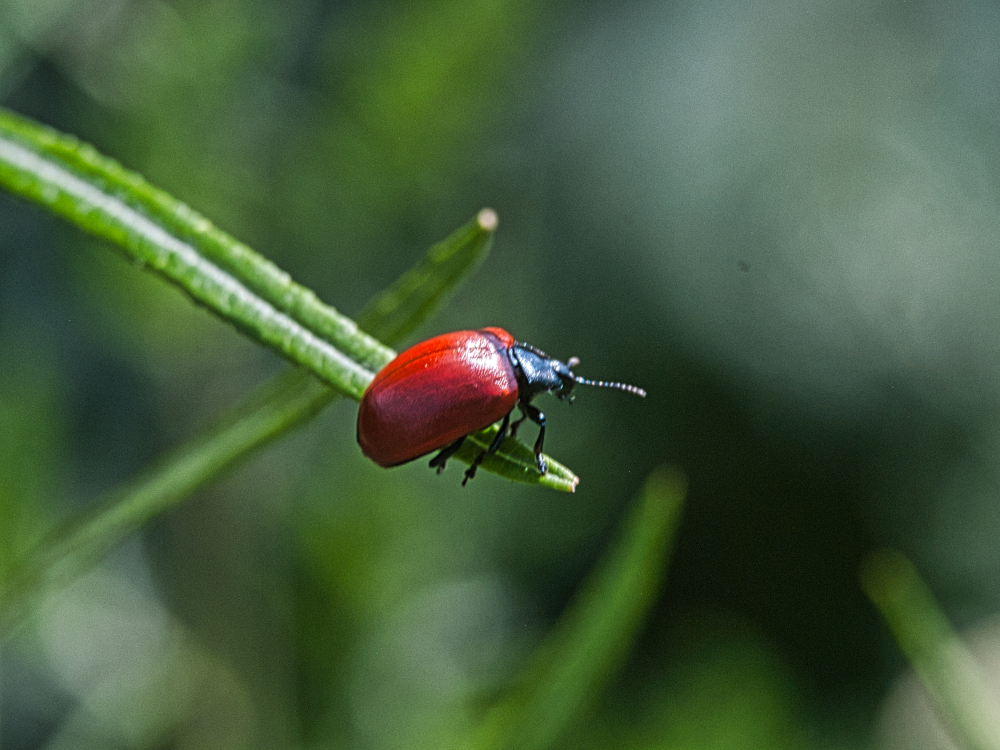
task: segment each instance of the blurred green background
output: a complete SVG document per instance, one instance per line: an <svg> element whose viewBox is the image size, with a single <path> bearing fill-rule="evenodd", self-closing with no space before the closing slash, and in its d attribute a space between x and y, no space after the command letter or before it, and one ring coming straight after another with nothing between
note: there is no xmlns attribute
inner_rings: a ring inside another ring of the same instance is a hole
<svg viewBox="0 0 1000 750"><path fill-rule="evenodd" d="M0 97L3 105L88 141L203 213L349 315L484 205L497 209L501 223L490 259L419 336L495 324L561 358L581 357L580 375L639 383L651 394L644 401L605 391L581 391L572 410L547 400L547 451L582 476L575 496L515 485L483 473L463 490L458 465L438 477L421 461L386 472L363 459L354 441L355 404L344 402L150 526L85 578L43 604L30 628L0 652L0 741L4 748L137 747L432 749L518 672L606 547L648 473L665 462L683 467L691 489L667 583L631 657L559 746L570 748L947 748L923 723L928 711L901 675L906 666L858 584L857 565L871 548L893 544L914 560L954 621L996 655L1000 584L1000 252L1000 11L992 2L718 1L603 4L509 0L412 0L390 3L308 0L0 0ZM25 204L0 195L0 563L7 563L52 522L92 502L201 429L286 364L75 230Z"/></svg>

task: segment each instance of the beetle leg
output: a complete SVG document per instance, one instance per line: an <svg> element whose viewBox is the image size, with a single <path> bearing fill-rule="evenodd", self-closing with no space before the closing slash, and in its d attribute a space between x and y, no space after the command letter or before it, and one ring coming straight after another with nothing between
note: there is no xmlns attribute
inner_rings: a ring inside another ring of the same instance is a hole
<svg viewBox="0 0 1000 750"><path fill-rule="evenodd" d="M478 465L484 460L486 456L496 453L506 436L510 422L510 412L504 418L500 428L490 445L487 449L480 452L469 467L465 472L465 477L461 486L465 486L467 482L475 476Z"/></svg>
<svg viewBox="0 0 1000 750"><path fill-rule="evenodd" d="M459 450L465 439L465 435L457 440L443 448L438 454L431 459L429 466L437 469L438 475L445 469L447 460L455 453Z"/></svg>
<svg viewBox="0 0 1000 750"><path fill-rule="evenodd" d="M523 415L510 425L510 435L512 438L516 436L517 431L519 427L528 417L528 415L523 406L519 402L518 407Z"/></svg>
<svg viewBox="0 0 1000 750"><path fill-rule="evenodd" d="M547 473L547 464L542 454L544 441L546 420L544 414L536 407L530 404L526 404L521 407L527 417L540 426L540 428L538 436L534 445L534 453L538 470L542 474Z"/></svg>

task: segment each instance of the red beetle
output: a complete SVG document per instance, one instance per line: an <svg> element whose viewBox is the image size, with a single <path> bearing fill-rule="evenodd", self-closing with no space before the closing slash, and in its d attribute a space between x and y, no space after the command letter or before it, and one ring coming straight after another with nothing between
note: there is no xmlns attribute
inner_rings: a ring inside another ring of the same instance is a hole
<svg viewBox="0 0 1000 750"><path fill-rule="evenodd" d="M440 473L467 436L503 419L500 430L488 448L480 452L465 473L464 484L475 475L478 466L488 454L496 453L508 432L513 438L524 419L530 419L541 427L533 449L538 469L543 475L548 468L542 454L545 431L545 416L529 402L542 392L549 392L571 404L576 383L619 389L645 397L645 390L631 385L588 380L575 375L571 369L580 361L573 357L565 364L529 344L517 342L506 330L490 327L475 331L462 331L440 335L417 344L398 355L375 376L360 401L356 436L364 454L383 467L393 467L437 450L441 450L429 463ZM511 425L510 416L516 405L523 415Z"/></svg>

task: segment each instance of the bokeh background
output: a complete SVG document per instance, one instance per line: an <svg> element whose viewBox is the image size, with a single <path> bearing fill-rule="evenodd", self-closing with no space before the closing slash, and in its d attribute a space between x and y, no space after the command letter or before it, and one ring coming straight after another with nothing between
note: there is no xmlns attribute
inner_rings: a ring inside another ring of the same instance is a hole
<svg viewBox="0 0 1000 750"><path fill-rule="evenodd" d="M547 451L583 476L576 495L562 495L481 475L463 490L456 465L438 477L420 462L386 472L363 459L354 441L355 404L343 402L148 527L82 580L46 601L29 627L0 651L0 733L4 748L433 748L517 673L602 553L649 472L665 463L683 467L692 488L665 590L628 661L561 745L568 748L945 748L888 633L858 586L858 564L871 549L894 545L913 559L955 623L996 659L1000 605L1000 184L1000 8L987 0L785 0L583 3L512 0L0 0L0 104L84 139L188 203L349 315L484 205L497 209L501 224L490 259L418 337L495 324L559 357L580 356L580 374L644 385L645 401L606 391L581 392L572 410L549 400ZM8 562L54 520L88 505L193 435L286 365L97 243L34 208L0 195L0 561Z"/></svg>

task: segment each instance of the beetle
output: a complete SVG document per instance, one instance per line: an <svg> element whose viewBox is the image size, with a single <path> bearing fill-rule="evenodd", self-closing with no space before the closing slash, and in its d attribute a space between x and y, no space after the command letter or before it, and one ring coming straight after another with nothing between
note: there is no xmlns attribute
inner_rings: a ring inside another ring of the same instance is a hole
<svg viewBox="0 0 1000 750"><path fill-rule="evenodd" d="M540 426L534 449L537 470L544 475L548 467L542 454L546 424L545 415L530 402L545 391L568 403L572 403L574 385L581 384L617 389L645 397L644 389L622 383L586 380L571 371L580 361L574 357L562 363L534 346L516 341L510 333L498 327L441 334L405 350L378 372L363 394L358 412L357 439L364 455L382 467L393 467L438 450L429 465L440 473L448 460L460 448L467 436L501 420L501 427L491 444L477 455L465 473L462 486L475 476L478 465L489 455L496 452L509 432L512 438L526 418ZM523 415L511 424L511 414L516 406Z"/></svg>

